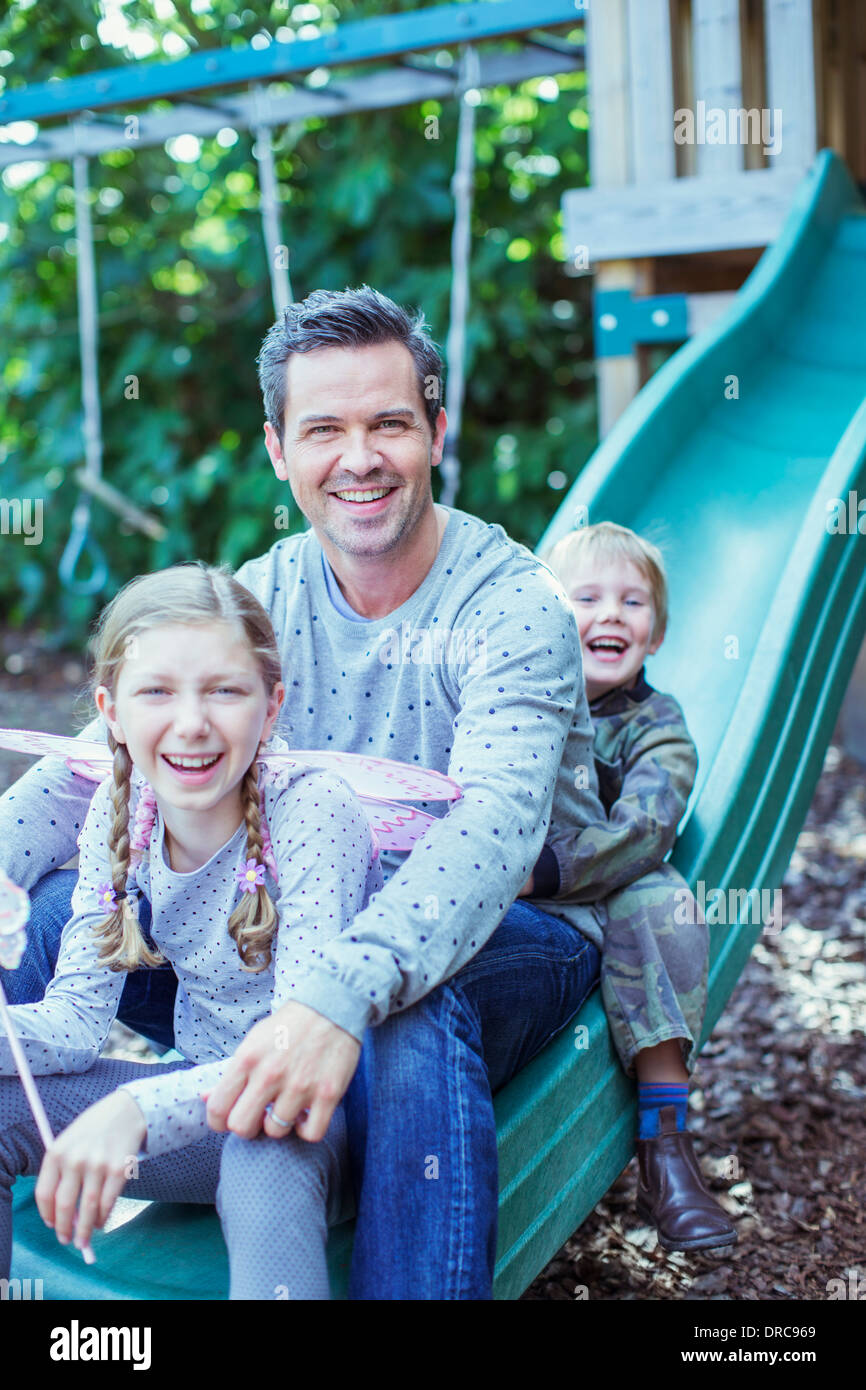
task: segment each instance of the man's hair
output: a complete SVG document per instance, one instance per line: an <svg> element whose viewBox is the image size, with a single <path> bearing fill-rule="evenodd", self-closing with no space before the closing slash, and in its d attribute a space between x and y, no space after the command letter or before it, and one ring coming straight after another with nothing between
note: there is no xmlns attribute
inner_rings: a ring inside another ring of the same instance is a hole
<svg viewBox="0 0 866 1390"><path fill-rule="evenodd" d="M668 603L667 582L663 558L658 547L636 534L633 530L611 522L602 522L579 528L562 537L542 559L555 573L564 587L568 588L572 576L579 566L589 560L621 559L632 563L646 579L650 592L654 610L654 622L651 640L664 634L668 618Z"/></svg>
<svg viewBox="0 0 866 1390"><path fill-rule="evenodd" d="M424 314L419 310L413 317L389 298L367 285L338 291L316 290L304 300L288 306L266 335L257 361L266 417L282 444L287 394L287 365L291 355L336 347L358 348L396 341L406 347L413 358L420 397L424 401L426 417L433 432L442 402L442 363L437 347L426 330Z"/></svg>

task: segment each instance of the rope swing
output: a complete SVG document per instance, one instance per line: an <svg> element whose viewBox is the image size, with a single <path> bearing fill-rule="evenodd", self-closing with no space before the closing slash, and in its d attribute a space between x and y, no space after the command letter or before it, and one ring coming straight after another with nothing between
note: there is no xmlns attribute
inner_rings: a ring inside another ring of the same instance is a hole
<svg viewBox="0 0 866 1390"><path fill-rule="evenodd" d="M253 152L258 165L262 227L275 314L278 319L293 300L289 271L289 255L287 245L282 242L277 181L271 127L267 122L269 102L260 88L253 88L254 124L252 128L254 137Z"/></svg>
<svg viewBox="0 0 866 1390"><path fill-rule="evenodd" d="M467 45L462 50L458 83L460 104L455 170L452 181L455 210L451 248L452 270L448 337L446 342L447 376L445 401L448 424L441 466L442 484L439 501L444 505L454 506L460 480L459 446L465 385L466 323L469 300L469 268L471 248L471 216L475 163L475 105L467 99L469 92L477 88L480 72L478 55L474 48Z"/></svg>
<svg viewBox="0 0 866 1390"><path fill-rule="evenodd" d="M59 578L67 591L84 596L100 593L108 581L109 571L105 556L91 532L91 497L95 496L127 524L158 540L168 534L163 524L143 511L102 478L103 443L98 375L98 306L91 212L88 159L78 152L72 159L75 211L77 304L82 386L82 428L85 464L75 475L79 488L79 498L73 511L71 531L59 564ZM89 562L90 574L80 575L77 568L84 557Z"/></svg>
<svg viewBox="0 0 866 1390"><path fill-rule="evenodd" d="M75 154L72 160L75 212L78 319L82 383L83 435L85 457L84 478L96 482L100 479L102 466L102 437L98 379L98 317L87 158L81 154ZM79 479L79 497L73 512L71 532L59 564L59 577L66 588L75 594L92 595L104 589L108 576L108 567L101 549L90 534L91 502ZM90 561L90 573L85 578L75 573L83 556Z"/></svg>

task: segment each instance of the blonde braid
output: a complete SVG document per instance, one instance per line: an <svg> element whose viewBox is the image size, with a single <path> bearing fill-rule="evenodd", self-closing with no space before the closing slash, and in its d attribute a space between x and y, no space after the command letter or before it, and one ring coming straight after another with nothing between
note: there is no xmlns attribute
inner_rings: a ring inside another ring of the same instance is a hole
<svg viewBox="0 0 866 1390"><path fill-rule="evenodd" d="M108 844L111 867L111 880L118 904L104 921L94 928L94 936L104 938L98 957L114 971L132 971L143 965L153 967L164 963L164 957L150 950L144 939L133 902L126 892L126 884L130 868L129 805L132 763L126 745L118 743L109 733L109 746L114 752L112 778L109 792L114 812Z"/></svg>
<svg viewBox="0 0 866 1390"><path fill-rule="evenodd" d="M229 933L236 942L245 969L257 973L267 968L271 961L271 944L278 922L276 911L266 887L262 883L254 894L243 892L241 901L230 916L228 924ZM241 800L247 831L246 858L264 863L264 848L261 822L258 762L253 762L244 777L241 787Z"/></svg>

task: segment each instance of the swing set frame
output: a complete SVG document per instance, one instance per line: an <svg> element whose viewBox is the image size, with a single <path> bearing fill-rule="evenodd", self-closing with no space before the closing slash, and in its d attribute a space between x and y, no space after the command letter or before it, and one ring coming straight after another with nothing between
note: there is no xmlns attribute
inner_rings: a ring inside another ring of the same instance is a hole
<svg viewBox="0 0 866 1390"><path fill-rule="evenodd" d="M260 185L260 209L274 311L278 317L294 299L280 217L280 197L272 134L274 128L315 116L332 116L440 99L457 99L460 108L453 192L455 206L445 405L449 423L441 469L441 503L454 506L461 477L458 452L464 395L476 103L478 88L584 69L584 40L546 33L547 29L580 24L584 0L537 0L530 21L525 0L483 0L346 23L318 37L197 53L173 62L149 62L13 89L0 96L0 123L36 122L36 136L22 143L0 124L0 168L25 161L70 161L75 198L77 296L82 385L83 468L75 474L80 491L58 573L71 592L93 596L106 588L109 567L91 531L91 504L95 497L129 525L159 540L166 532L161 522L136 506L102 477L102 430L98 370L98 295L91 215L89 160L112 149L159 145L182 134L210 137L226 126L252 132ZM172 111L140 109L150 103L172 101ZM515 41L521 46L489 48L490 41ZM372 63L389 65L371 72L357 70ZM89 574L78 573L83 560L89 564Z"/></svg>

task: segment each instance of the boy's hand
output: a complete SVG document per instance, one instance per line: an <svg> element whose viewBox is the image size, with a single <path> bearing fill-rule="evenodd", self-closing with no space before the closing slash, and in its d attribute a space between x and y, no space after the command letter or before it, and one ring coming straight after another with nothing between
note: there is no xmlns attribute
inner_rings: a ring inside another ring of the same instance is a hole
<svg viewBox="0 0 866 1390"><path fill-rule="evenodd" d="M127 1168L131 1157L137 1155L146 1136L146 1121L135 1100L126 1092L118 1090L88 1108L59 1135L45 1152L35 1192L37 1207L46 1225L54 1228L59 1241L66 1245L74 1236L76 1248L82 1249L87 1245L94 1228L103 1226L128 1179Z"/></svg>
<svg viewBox="0 0 866 1390"><path fill-rule="evenodd" d="M361 1049L357 1039L319 1013L302 1004L291 1001L254 1026L237 1049L219 1081L207 1097L207 1120L211 1129L218 1131L230 1130L244 1138L252 1138L261 1131L276 1139L294 1132L307 1141L317 1142L324 1137L335 1109L355 1073ZM265 1109L270 1103L273 1112L265 1115ZM280 1124L273 1116L292 1123Z"/></svg>
<svg viewBox="0 0 866 1390"><path fill-rule="evenodd" d="M518 893L518 897L522 897L531 895L534 889L534 874L530 874L529 878Z"/></svg>

